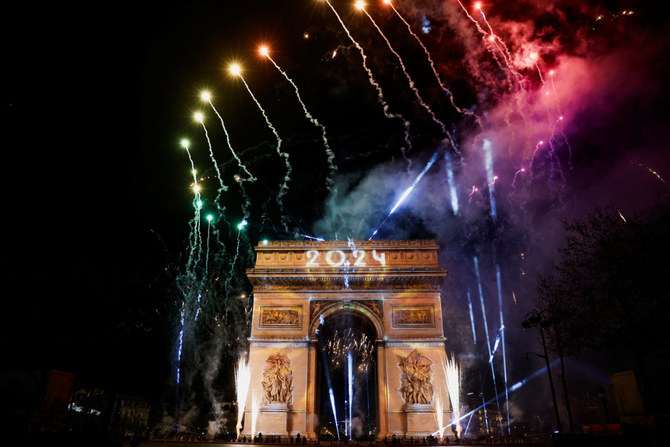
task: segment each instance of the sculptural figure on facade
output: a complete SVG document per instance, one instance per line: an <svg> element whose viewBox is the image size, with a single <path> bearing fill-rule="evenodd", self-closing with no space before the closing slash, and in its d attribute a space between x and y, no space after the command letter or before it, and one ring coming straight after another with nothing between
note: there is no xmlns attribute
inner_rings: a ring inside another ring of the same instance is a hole
<svg viewBox="0 0 670 447"><path fill-rule="evenodd" d="M263 404L290 403L293 389L292 376L292 371L290 366L290 362L287 356L279 353L268 356L263 374L262 386L263 388Z"/></svg>
<svg viewBox="0 0 670 447"><path fill-rule="evenodd" d="M417 350L413 350L411 353L404 357L400 355L398 365L402 371L400 393L407 404L431 404L433 396L433 386L431 382L432 371L431 366L433 362L426 357L420 354Z"/></svg>

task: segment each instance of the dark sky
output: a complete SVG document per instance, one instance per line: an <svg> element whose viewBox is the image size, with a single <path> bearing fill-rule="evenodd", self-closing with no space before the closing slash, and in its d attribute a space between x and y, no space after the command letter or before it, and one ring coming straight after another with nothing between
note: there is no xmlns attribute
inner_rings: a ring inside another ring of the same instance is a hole
<svg viewBox="0 0 670 447"><path fill-rule="evenodd" d="M382 104L363 67L361 55L326 4L309 0L237 2L188 0L183 2L33 3L10 6L3 15L3 185L5 205L2 259L5 312L2 346L12 368L59 368L108 385L160 394L171 371L176 307L163 293L171 272L183 271L188 255L189 220L193 217L190 163L178 140L190 137L197 170L208 178L203 183L207 210L213 210L218 185L201 126L192 120L193 111L202 110L228 191L222 200L226 215L217 218L228 247L234 244L234 226L244 214L245 199L232 177L241 171L230 153L215 114L197 99L201 89L208 88L229 132L234 149L259 181L246 184L250 228L242 243L245 254L259 238L291 239L294 232L316 236L367 239L437 149L441 156L405 203L379 232L379 238L436 238L443 248L440 260L453 272L445 286L445 303L462 317L466 289L474 290L472 260L475 254L481 259L485 288L494 304L494 265L504 265L505 300L515 292L523 304L506 304L515 327L532 305L532 282L520 276L540 273L555 256L561 220L583 215L595 205L614 203L625 213L655 201L667 188L651 171L670 176L667 148L667 38L665 12L633 2L560 1L485 3L486 17L509 50L491 50L457 2L397 2L397 8L428 48L443 82L453 93L456 104L480 117L483 127L456 111L433 76L424 53L395 14L375 3L368 10L402 57L421 96L452 136L454 147L444 145L440 127L417 101L397 60L365 16L351 10L348 2L332 2L366 54L368 64L392 113L401 114L409 124L412 146L404 152L402 119L384 117ZM232 59L244 64L243 76L275 126L292 165L292 178L281 210L275 199L285 172L275 138L242 83L224 71ZM267 41L274 60L295 82L309 111L325 126L338 170L332 173L319 129L306 118L290 85L268 61L258 57L256 48ZM482 140L492 142L498 219L492 222ZM444 151L453 154L460 207L458 216L453 216L445 170ZM469 326L446 328L467 365ZM332 178L339 194L330 201L328 178ZM510 340L521 340L528 335L510 333ZM553 153L544 144L553 135ZM468 10L483 25L480 15Z"/></svg>

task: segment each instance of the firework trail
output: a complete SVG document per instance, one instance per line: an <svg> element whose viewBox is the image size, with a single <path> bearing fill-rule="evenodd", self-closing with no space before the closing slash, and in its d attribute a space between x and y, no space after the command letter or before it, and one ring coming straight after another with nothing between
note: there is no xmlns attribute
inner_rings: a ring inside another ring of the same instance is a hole
<svg viewBox="0 0 670 447"><path fill-rule="evenodd" d="M513 182L512 180L511 187L514 189L516 189L516 185L517 177L520 175L525 173L526 171L526 169L524 168L520 168L520 169L516 171L513 177Z"/></svg>
<svg viewBox="0 0 670 447"><path fill-rule="evenodd" d="M422 98L412 78L411 78L401 57L392 46L388 39L384 34L375 21L366 10L364 2L360 1L356 4L358 9L364 12L387 45L390 51L395 55L398 60L402 70L409 84L409 86L415 95L418 103L425 109L432 119L440 128L454 150L457 150L451 139L451 137L446 128L445 124L437 118L433 110L425 102Z"/></svg>
<svg viewBox="0 0 670 447"><path fill-rule="evenodd" d="M534 52L530 54L531 61L532 59L533 64L537 71L541 84L545 87L546 83L541 70L537 62L539 57L537 53Z"/></svg>
<svg viewBox="0 0 670 447"><path fill-rule="evenodd" d="M476 255L473 259L478 286L479 296L480 294L480 300L484 323L489 358L493 357L492 356L492 351L488 329L488 326L484 298L479 269L478 261L478 257ZM497 384L493 362L491 361L488 363L490 364L495 393L496 393L496 403L498 408L498 412L500 415L500 407L498 397L498 393ZM502 420L501 423L501 433L502 431Z"/></svg>
<svg viewBox="0 0 670 447"><path fill-rule="evenodd" d="M624 223L627 223L627 221L625 217L619 209L617 209L617 212L620 217Z"/></svg>
<svg viewBox="0 0 670 447"><path fill-rule="evenodd" d="M282 140L275 128L270 121L265 111L258 100L256 98L241 73L241 67L234 63L230 68L230 72L241 79L245 87L262 114L265 120L267 125L274 135L277 141L277 145L276 148L277 154L285 160L286 173L277 195L276 200L282 210L283 208L283 197L288 191L288 183L291 179L292 168L289 159L289 154L281 151ZM283 213L281 217L283 228L288 231L288 220Z"/></svg>
<svg viewBox="0 0 670 447"><path fill-rule="evenodd" d="M490 31L490 34L485 31L474 17L469 13L460 0L458 2L468 18L475 24L478 31L482 36L486 48L492 56L500 69L511 74L508 78L510 80L509 91L514 93L516 110L520 115L526 125L528 125L526 116L523 111L522 102L520 93L526 91L523 85L523 77L512 67L511 60L511 54L504 43L494 32L481 7L481 3L477 2L474 7L479 10ZM502 63L497 53L491 47L497 49L503 59ZM519 87L519 91L514 92L514 87L515 81Z"/></svg>
<svg viewBox="0 0 670 447"><path fill-rule="evenodd" d="M454 99L453 94L443 83L437 71L431 56L427 48L420 39L416 33L415 34L408 22L405 19L396 9L393 5L391 0L384 0L384 2L390 6L407 28L410 34L419 44L425 53L433 73L442 91L448 96L453 107L462 115L466 115L474 117L481 128L481 122L479 117L467 109L463 109L457 106Z"/></svg>
<svg viewBox="0 0 670 447"><path fill-rule="evenodd" d="M456 420L456 432L458 437L460 438L462 429L460 422L460 368L455 359L453 353L450 360L448 356L443 360L442 366L447 382L447 388L452 408L452 420Z"/></svg>
<svg viewBox="0 0 670 447"><path fill-rule="evenodd" d="M474 414L475 413L471 412L469 417L468 422L462 436L466 436L472 420L472 418Z"/></svg>
<svg viewBox="0 0 670 447"><path fill-rule="evenodd" d="M550 70L549 73L552 89L552 93L559 117L559 120L563 120L563 116L562 108L560 104L560 100L556 90L554 79L555 70ZM566 134L561 130L560 133L568 150L568 158L569 167L572 168L572 148Z"/></svg>
<svg viewBox="0 0 670 447"><path fill-rule="evenodd" d="M240 189L241 194L244 200L241 206L243 215L241 220L244 221L248 219L250 215L250 211L249 210L251 206L251 202L246 190L243 179L239 175L235 175L234 178L238 185Z"/></svg>
<svg viewBox="0 0 670 447"><path fill-rule="evenodd" d="M549 157L550 165L550 170L552 174L556 172L560 175L563 184L565 184L566 180L562 169L560 160L557 155L554 146L550 138L550 140L546 144L548 148L546 151ZM531 173L535 172L533 168L537 161L539 163L542 161L538 161L538 155L543 148L545 148L545 142L544 140L540 140L536 145L533 154L530 159Z"/></svg>
<svg viewBox="0 0 670 447"><path fill-rule="evenodd" d="M459 209L458 192L456 187L453 169L451 154L447 150L445 153L445 160L447 180L449 189L450 200L452 209L454 215L457 215Z"/></svg>
<svg viewBox="0 0 670 447"><path fill-rule="evenodd" d="M238 359L237 367L235 369L235 380L237 404L237 409L238 411L236 429L238 440L242 427L242 422L244 415L248 393L250 385L251 375L249 367L243 356Z"/></svg>
<svg viewBox="0 0 670 447"><path fill-rule="evenodd" d="M255 392L252 397L252 401L251 404L252 408L251 415L251 438L253 439L256 432L260 410L261 402L261 396Z"/></svg>
<svg viewBox="0 0 670 447"><path fill-rule="evenodd" d="M191 233L189 238L190 240L190 251L188 260L186 266L186 271L189 276L193 276L192 268L198 263L193 261L200 258L201 243L200 234L200 214L202 206L202 201L200 193L200 187L198 183L197 175L193 160L189 149L190 147L190 142L183 138L180 143L182 147L186 150L191 166L191 171L193 178L193 185L194 197L193 201L194 213L194 218L190 221Z"/></svg>
<svg viewBox="0 0 670 447"><path fill-rule="evenodd" d="M505 397L507 421L507 427L508 435L511 434L509 405L508 384L507 367L505 341L505 326L503 316L502 290L501 283L501 275L500 266L496 264L496 278L498 293L499 314L500 322L500 331L501 345L503 360L504 381L505 391Z"/></svg>
<svg viewBox="0 0 670 447"><path fill-rule="evenodd" d="M206 249L205 271L204 276L207 277L208 271L209 262L210 244L210 238L211 222L213 219L213 214L212 216L211 214L206 217L208 224L207 232Z"/></svg>
<svg viewBox="0 0 670 447"><path fill-rule="evenodd" d="M334 176L337 170L337 167L334 162L335 156L334 152L331 150L327 136L326 129L308 110L304 102L303 101L297 86L294 82L278 65L270 56L268 47L262 46L260 49L260 53L268 59L282 75L293 87L297 98L307 119L313 124L321 130L323 144L327 155L327 159L329 170L329 174L326 179L326 184L329 191L335 196L337 192L334 180Z"/></svg>
<svg viewBox="0 0 670 447"><path fill-rule="evenodd" d="M340 335L336 329L331 338L325 341L324 346L324 351L330 360L329 363L331 369L337 369L345 364L345 361L349 353L353 352L356 353L361 365L365 365L365 369L367 370L373 355L375 347L365 333L357 334L349 328L344 334Z"/></svg>
<svg viewBox="0 0 670 447"><path fill-rule="evenodd" d="M470 204L471 203L474 196L474 194L479 192L479 189L475 186L477 185L473 185L471 191L469 195L468 204Z"/></svg>
<svg viewBox="0 0 670 447"><path fill-rule="evenodd" d="M316 332L319 339L319 344L324 348L320 349L325 373L328 386L329 399L333 416L333 421L335 425L338 441L340 440L340 433L337 415L335 399L330 373L330 369L335 367L332 360L336 360L336 357L331 356L329 361L328 351L332 352L336 350L338 359L342 350L338 347L334 349L333 347L334 343L342 343L342 338L337 336L337 330L331 339L324 342L322 334L321 335L318 328ZM319 325L319 329L324 323L324 319L322 315ZM351 334L351 329L349 329L347 334ZM350 340L355 344L357 340Z"/></svg>
<svg viewBox="0 0 670 447"><path fill-rule="evenodd" d="M396 210L412 191L416 186L425 174L436 161L439 150L433 154L433 155L427 164L422 171L417 177L409 188L406 189L389 213L383 220L371 235L368 240L372 240L372 239L377 233L381 227L386 221Z"/></svg>
<svg viewBox="0 0 670 447"><path fill-rule="evenodd" d="M230 137L222 117L214 105L211 100L211 94L204 90L201 94L201 99L209 104L214 112L218 117L220 122L226 138L227 144L232 154L237 162L239 167L245 172L248 177L246 179L242 179L239 181L248 181L252 182L257 180L248 170L234 150L230 140Z"/></svg>
<svg viewBox="0 0 670 447"><path fill-rule="evenodd" d="M478 21L473 17L465 7L460 0L456 0L461 7L468 18L476 25L477 29L483 36L487 35L486 31L482 28Z"/></svg>
<svg viewBox="0 0 670 447"><path fill-rule="evenodd" d="M483 402L482 406L484 410L484 419L486 424L486 428L487 434L490 434L490 429L489 425L487 412L486 403L483 392L481 395L482 397L482 402ZM496 403L497 401L497 395L496 397Z"/></svg>
<svg viewBox="0 0 670 447"><path fill-rule="evenodd" d="M475 413L481 409L484 410L487 433L490 433L488 424L488 420L486 406L494 401L498 396L487 401L485 399L482 393L482 405L469 411L469 412L461 416L459 420L451 420L452 424L460 421L466 418L470 418ZM516 391L521 388L531 380L548 371L546 366L534 372L524 379L516 383L510 387L509 391L512 392ZM555 366L561 359L555 359L550 363L549 367ZM438 434L438 430L431 434L435 435Z"/></svg>
<svg viewBox="0 0 670 447"><path fill-rule="evenodd" d="M224 286L224 290L228 291L228 287L234 275L234 268L236 263L239 256L240 241L241 237L241 233L243 228L248 225L248 221L244 218L237 226L238 231L237 238L236 249L235 254L232 261L228 277L226 279Z"/></svg>
<svg viewBox="0 0 670 447"><path fill-rule="evenodd" d="M435 413L438 426L439 437L438 439L442 442L444 431L443 416L443 412L442 403L439 396L435 396Z"/></svg>
<svg viewBox="0 0 670 447"><path fill-rule="evenodd" d="M553 99L559 116L552 122L552 114L549 105L546 105L547 117L551 130L548 143L552 151L552 155L555 160L555 162L559 167L561 177L565 180L560 164L560 160L555 155L555 148L553 144L556 133L556 129L558 124L563 121L563 116L559 102L557 93L555 88L555 84L553 79L554 71L552 70L549 72L552 86ZM543 88L546 87L546 83L539 66L537 62L538 58L538 54L534 52L529 55L530 60L537 69ZM561 130L559 131L568 150L568 165L572 167L572 148L566 134ZM550 96L549 90L545 90L545 96Z"/></svg>
<svg viewBox="0 0 670 447"><path fill-rule="evenodd" d="M177 396L178 394L178 390L181 378L181 364L183 344L183 340L185 321L185 303L182 303L182 308L180 312L180 329L178 337L177 356L176 376L177 390Z"/></svg>
<svg viewBox="0 0 670 447"><path fill-rule="evenodd" d="M470 316L471 325L473 334L473 343L476 344L477 342L475 329L474 316L473 308L472 304L470 291L468 287L467 294L467 298Z"/></svg>
<svg viewBox="0 0 670 447"><path fill-rule="evenodd" d="M504 59L504 55L500 49L496 44L496 37L492 32L490 35L482 28L480 24L468 11L461 2L462 1L458 0L458 3L461 7L465 13L468 18L475 24L478 31L482 36L482 40L486 43L485 47L489 52L492 56L498 66L502 71L505 67L503 66L497 53L491 49L491 45L495 47L500 51ZM505 59L504 65L507 66L507 62Z"/></svg>
<svg viewBox="0 0 670 447"><path fill-rule="evenodd" d="M378 96L378 101L382 106L385 117L389 119L398 119L402 121L404 128L404 139L407 147L401 149L404 155L406 150L411 150L412 146L409 137L410 123L401 114L389 112L389 107L386 101L385 101L381 87L375 79L372 72L367 65L367 56L361 46L353 37L348 29L335 9L332 5L329 0L325 0L325 1L333 12L349 38L361 54L363 67L367 74L370 84L376 89Z"/></svg>
<svg viewBox="0 0 670 447"><path fill-rule="evenodd" d="M444 413L442 409L442 401L439 396L435 396L435 419L437 419L437 430L439 434L438 438L441 442L444 437Z"/></svg>
<svg viewBox="0 0 670 447"><path fill-rule="evenodd" d="M195 321L197 321L200 313L201 313L201 307L200 307L202 295L203 294L199 293L198 294L196 301L196 310L194 318Z"/></svg>
<svg viewBox="0 0 670 447"><path fill-rule="evenodd" d="M490 32L489 41L499 50L502 55L506 65L509 70L519 82L521 88L523 88L520 81L521 77L520 73L513 69L511 65L511 61L512 57L505 43L494 32L490 24L487 19L480 2L475 3L475 8L479 10L482 17L488 28Z"/></svg>
<svg viewBox="0 0 670 447"><path fill-rule="evenodd" d="M223 210L220 205L220 197L223 192L227 191L227 186L223 182L221 173L219 169L218 163L214 155L212 146L207 129L204 123L204 117L202 113L198 112L194 116L195 120L200 123L202 127L208 144L209 154L215 169L219 183L219 187L215 201L216 206L220 213L223 213Z"/></svg>
<svg viewBox="0 0 670 447"><path fill-rule="evenodd" d="M549 72L553 95L554 96L557 109L558 113L559 116L563 116L563 114L556 88L554 80L554 74L555 74L554 70L550 70Z"/></svg>
<svg viewBox="0 0 670 447"><path fill-rule="evenodd" d="M497 220L497 210L495 196L495 184L496 178L493 171L493 160L491 142L487 139L483 139L483 148L485 157L485 168L487 177L487 181L489 190L489 199L491 211L491 215L494 222Z"/></svg>
<svg viewBox="0 0 670 447"><path fill-rule="evenodd" d="M655 170L651 168L640 163L635 163L629 160L630 163L636 166L646 170L654 176L660 181L665 184L666 182L662 176Z"/></svg>
<svg viewBox="0 0 670 447"><path fill-rule="evenodd" d="M555 125L554 125L549 139L546 143L547 148L548 146L547 152L549 156L550 170L552 174L557 172L561 180L561 184L565 186L566 180L560 159L556 153L555 147L553 143L554 131ZM531 172L534 172L533 166L536 164L537 156L545 145L545 141L541 139L536 145L530 160ZM557 121L561 121L562 117L560 117Z"/></svg>

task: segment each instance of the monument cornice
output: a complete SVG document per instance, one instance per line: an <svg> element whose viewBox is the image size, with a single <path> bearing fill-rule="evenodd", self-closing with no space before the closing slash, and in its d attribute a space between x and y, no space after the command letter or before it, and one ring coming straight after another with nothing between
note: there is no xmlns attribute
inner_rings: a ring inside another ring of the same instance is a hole
<svg viewBox="0 0 670 447"><path fill-rule="evenodd" d="M444 279L447 274L445 269L437 268L355 269L317 269L254 268L246 270L247 276L256 291L279 290L314 290L318 291L339 290L440 290Z"/></svg>
<svg viewBox="0 0 670 447"><path fill-rule="evenodd" d="M315 241L311 240L291 241L267 241L267 243L259 244L256 248L257 251L270 250L276 249L283 250L292 250L305 247L321 249L336 248L341 248L345 249L353 247L370 248L377 247L395 249L410 249L420 248L437 250L439 247L434 240L420 239L414 240L383 240L371 241L367 240L361 241L338 240L332 241Z"/></svg>

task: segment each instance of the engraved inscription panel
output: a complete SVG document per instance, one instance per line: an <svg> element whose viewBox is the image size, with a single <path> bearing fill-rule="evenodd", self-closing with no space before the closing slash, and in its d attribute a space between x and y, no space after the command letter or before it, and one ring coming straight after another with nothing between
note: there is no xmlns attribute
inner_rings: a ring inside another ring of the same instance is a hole
<svg viewBox="0 0 670 447"><path fill-rule="evenodd" d="M392 308L392 326L395 328L434 328L435 324L434 305L394 305Z"/></svg>
<svg viewBox="0 0 670 447"><path fill-rule="evenodd" d="M260 307L259 328L277 328L300 329L302 320L302 306L273 306L261 305Z"/></svg>

